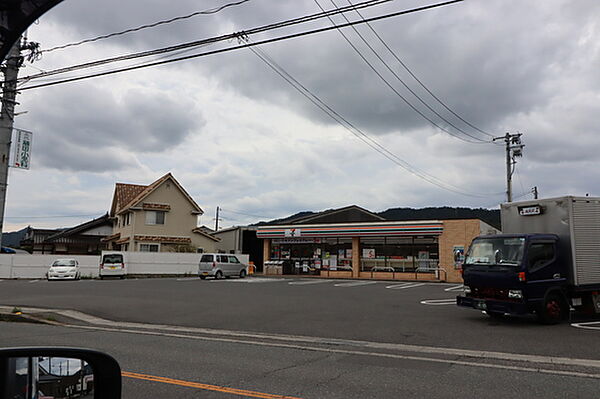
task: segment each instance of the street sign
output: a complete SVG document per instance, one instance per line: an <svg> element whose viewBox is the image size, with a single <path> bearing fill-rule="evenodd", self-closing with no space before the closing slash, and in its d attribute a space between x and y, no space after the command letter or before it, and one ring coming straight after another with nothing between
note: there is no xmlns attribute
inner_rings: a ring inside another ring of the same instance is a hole
<svg viewBox="0 0 600 399"><path fill-rule="evenodd" d="M29 169L30 167L31 152L32 134L31 132L19 129L15 129L15 138L14 145L13 160L11 166L18 168L25 169Z"/></svg>

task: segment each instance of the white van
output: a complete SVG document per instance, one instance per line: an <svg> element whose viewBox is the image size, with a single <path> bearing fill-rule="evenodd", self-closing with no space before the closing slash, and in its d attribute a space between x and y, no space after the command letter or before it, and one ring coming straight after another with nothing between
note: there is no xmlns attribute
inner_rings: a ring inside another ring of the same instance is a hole
<svg viewBox="0 0 600 399"><path fill-rule="evenodd" d="M124 252L114 251L102 251L99 268L99 275L101 280L105 277L118 277L123 279L127 273L126 261L126 257Z"/></svg>
<svg viewBox="0 0 600 399"><path fill-rule="evenodd" d="M214 277L216 280L224 277L237 276L244 278L247 274L247 265L241 262L236 255L228 254L220 254L214 253L212 254L202 254L200 261L198 274L201 279L205 279L207 277Z"/></svg>

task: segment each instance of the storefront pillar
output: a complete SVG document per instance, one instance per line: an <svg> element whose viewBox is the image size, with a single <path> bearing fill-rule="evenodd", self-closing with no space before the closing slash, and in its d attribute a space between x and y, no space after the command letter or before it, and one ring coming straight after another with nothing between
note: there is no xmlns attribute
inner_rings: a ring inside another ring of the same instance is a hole
<svg viewBox="0 0 600 399"><path fill-rule="evenodd" d="M271 239L270 239L266 238L268 239L263 239L263 262L269 261L270 260L271 252ZM264 263L263 266L263 272L265 271L264 267Z"/></svg>
<svg viewBox="0 0 600 399"><path fill-rule="evenodd" d="M358 237L353 237L352 240L352 277L354 278L358 278L360 274L360 265L361 261L360 256L360 238Z"/></svg>

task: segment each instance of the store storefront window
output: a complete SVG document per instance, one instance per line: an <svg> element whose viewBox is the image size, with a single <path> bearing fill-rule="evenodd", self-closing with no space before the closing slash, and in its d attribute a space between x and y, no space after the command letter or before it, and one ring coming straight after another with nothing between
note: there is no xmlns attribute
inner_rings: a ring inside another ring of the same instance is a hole
<svg viewBox="0 0 600 399"><path fill-rule="evenodd" d="M439 246L437 237L416 236L412 237L360 237L360 244L361 272L433 272L438 267L439 259ZM286 273L300 274L305 273L318 274L320 270L339 271L345 271L352 270L352 238L287 238L285 239L273 239L271 246L271 260L280 260L287 261Z"/></svg>
<svg viewBox="0 0 600 399"><path fill-rule="evenodd" d="M437 237L387 237L383 238L361 238L361 271L384 272L412 272L416 271L425 272L433 271L438 266L439 260L438 241Z"/></svg>

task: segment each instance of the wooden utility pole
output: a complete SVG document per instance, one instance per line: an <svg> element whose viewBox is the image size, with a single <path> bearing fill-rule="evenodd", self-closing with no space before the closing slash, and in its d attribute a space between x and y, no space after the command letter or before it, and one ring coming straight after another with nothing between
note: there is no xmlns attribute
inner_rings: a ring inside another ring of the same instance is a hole
<svg viewBox="0 0 600 399"><path fill-rule="evenodd" d="M9 162L11 142L14 120L14 111L16 103L17 85L18 70L23 61L21 54L21 38L12 47L6 59L6 63L3 70L4 80L2 91L1 109L0 116L0 247L2 242L2 234L4 222L4 217L8 178Z"/></svg>

